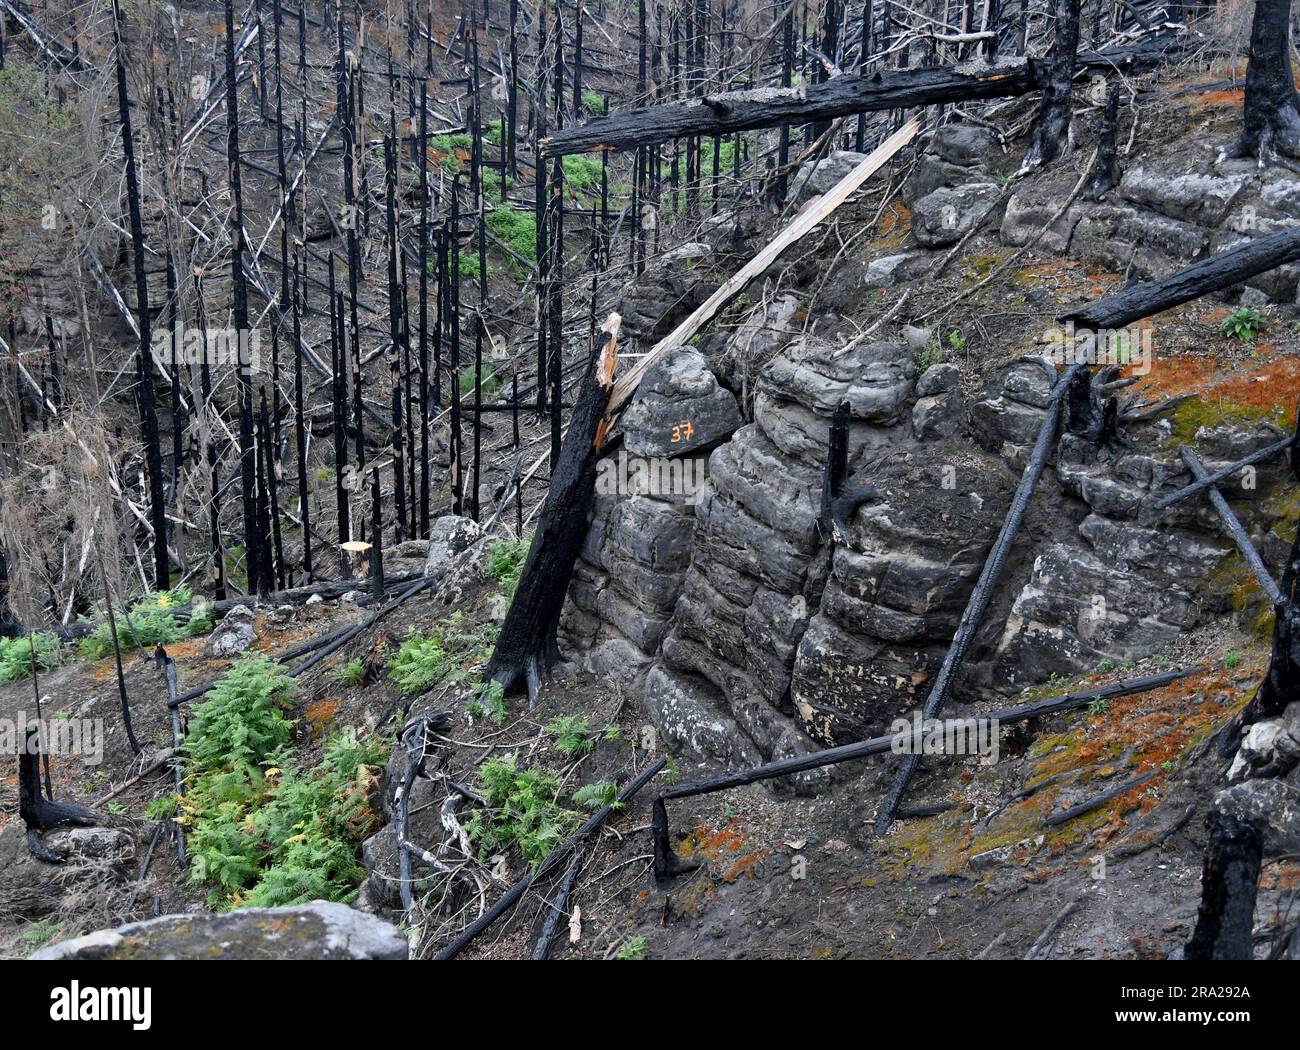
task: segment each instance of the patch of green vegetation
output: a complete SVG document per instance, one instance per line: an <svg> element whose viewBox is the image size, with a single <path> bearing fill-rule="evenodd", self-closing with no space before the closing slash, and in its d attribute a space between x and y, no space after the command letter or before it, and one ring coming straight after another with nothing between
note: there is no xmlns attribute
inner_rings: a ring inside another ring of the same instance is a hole
<svg viewBox="0 0 1300 1050"><path fill-rule="evenodd" d="M485 219L486 224L493 234L520 256L531 261L536 259L537 246L535 220L534 216L503 203L487 213Z"/></svg>
<svg viewBox="0 0 1300 1050"><path fill-rule="evenodd" d="M615 959L623 961L644 961L646 957L647 943L644 937L638 936L630 938L621 945L616 954Z"/></svg>
<svg viewBox="0 0 1300 1050"><path fill-rule="evenodd" d="M1220 331L1223 336L1245 342L1252 342L1267 326L1267 320L1252 307L1238 307L1220 323Z"/></svg>
<svg viewBox="0 0 1300 1050"><path fill-rule="evenodd" d="M493 680L492 681L475 683L466 709L472 717L478 718L485 717L495 725L503 725L508 715L508 704L500 682Z"/></svg>
<svg viewBox="0 0 1300 1050"><path fill-rule="evenodd" d="M588 719L566 715L554 718L546 726L544 731L553 738L556 750L567 759L577 758L590 752L596 746L590 736Z"/></svg>
<svg viewBox="0 0 1300 1050"><path fill-rule="evenodd" d="M497 397L502 385L502 380L496 376L490 364L484 360L478 371L481 387L481 395L485 400ZM459 389L462 394L472 393L475 385L475 374L473 369L469 368L461 372L459 378Z"/></svg>
<svg viewBox="0 0 1300 1050"><path fill-rule="evenodd" d="M166 591L149 593L131 606L129 612L116 611L116 625L119 643L124 648L148 648L177 641L210 631L214 625L213 605L208 602L194 603L191 590L184 584ZM112 632L106 619L78 643L80 652L89 659L100 659L113 652ZM190 606L188 620L181 622L177 617L177 610Z"/></svg>
<svg viewBox="0 0 1300 1050"><path fill-rule="evenodd" d="M78 935L67 930L63 923L47 916L28 924L23 930L20 936L21 942L20 954L24 957L49 944Z"/></svg>
<svg viewBox="0 0 1300 1050"><path fill-rule="evenodd" d="M964 349L967 345L968 339L959 329L953 328L948 332L948 344L954 350L959 351Z"/></svg>
<svg viewBox="0 0 1300 1050"><path fill-rule="evenodd" d="M487 570L490 577L495 581L504 585L507 596L512 597L518 584L524 563L531 545L531 534L515 539L499 539L494 542L490 552Z"/></svg>
<svg viewBox="0 0 1300 1050"><path fill-rule="evenodd" d="M583 92L582 99L582 107L585 112L590 115L597 115L602 114L605 110L605 101L603 96L599 93L593 90L588 90Z"/></svg>
<svg viewBox="0 0 1300 1050"><path fill-rule="evenodd" d="M32 673L32 657L34 646L36 666L39 672L49 671L60 664L63 655L60 640L56 634L38 631L29 636L10 638L0 638L0 684L5 684L30 677Z"/></svg>
<svg viewBox="0 0 1300 1050"><path fill-rule="evenodd" d="M599 155L591 154L570 154L564 156L562 160L564 179L564 186L571 194L594 195L599 193L601 182L602 165Z"/></svg>
<svg viewBox="0 0 1300 1050"><path fill-rule="evenodd" d="M178 803L178 797L173 791L158 796L151 800L146 809L146 817L151 820L160 821L172 819L176 814Z"/></svg>
<svg viewBox="0 0 1300 1050"><path fill-rule="evenodd" d="M466 166L456 151L470 151L473 147L473 138L467 133L430 135L429 148L440 155L437 159L438 164L452 174L460 172Z"/></svg>
<svg viewBox="0 0 1300 1050"><path fill-rule="evenodd" d="M322 762L307 771L299 769L289 746L293 722L284 716L294 695L294 681L282 666L261 655L237 662L195 711L185 749L190 764L180 821L188 826L191 858L190 883L210 885L209 904L216 908L284 906L317 899L350 902L365 874L359 860L359 846L379 823L369 799L388 749L376 737L360 740L348 732L326 741ZM166 812L162 801L151 812Z"/></svg>
<svg viewBox="0 0 1300 1050"><path fill-rule="evenodd" d="M1116 666L1116 662L1113 659L1105 658L1098 663L1097 668L1097 673L1108 673L1114 670Z"/></svg>
<svg viewBox="0 0 1300 1050"><path fill-rule="evenodd" d="M485 140L494 145L500 146L504 139L504 125L503 118L498 118L490 122L484 133Z"/></svg>
<svg viewBox="0 0 1300 1050"><path fill-rule="evenodd" d="M1263 420L1287 429L1291 426L1284 408L1278 405L1269 410L1250 405L1244 405L1225 398L1211 403L1194 396L1178 404L1172 414L1176 440L1187 445L1193 442L1197 433L1202 427L1211 429L1225 423L1236 424L1250 423Z"/></svg>
<svg viewBox="0 0 1300 1050"><path fill-rule="evenodd" d="M389 665L389 675L395 682L400 693L407 697L417 696L442 683L461 681L468 675L469 667L486 659L495 640L496 628L491 625L469 630L465 627L462 614L458 612L435 625L431 633L423 635L413 631L403 643Z"/></svg>
<svg viewBox="0 0 1300 1050"><path fill-rule="evenodd" d="M1228 651L1224 657L1224 665L1226 669L1232 670L1239 666L1241 659L1240 654L1234 651Z"/></svg>
<svg viewBox="0 0 1300 1050"><path fill-rule="evenodd" d="M575 791L572 798L575 803L587 809L595 810L608 806L621 807L621 803L617 802L618 786L613 780L604 779L584 786Z"/></svg>
<svg viewBox="0 0 1300 1050"><path fill-rule="evenodd" d="M558 803L558 780L554 775L533 769L519 770L516 755L512 753L484 762L478 769L485 805L465 822L465 830L481 859L517 847L525 859L535 870L552 850L581 824L581 814Z"/></svg>
<svg viewBox="0 0 1300 1050"><path fill-rule="evenodd" d="M363 660L359 658L353 658L336 670L335 674L339 681L350 688L358 687L364 682L366 675L366 668Z"/></svg>
<svg viewBox="0 0 1300 1050"><path fill-rule="evenodd" d="M944 361L944 352L936 334L932 332L928 338L924 348L915 355L915 364L918 374L924 372L929 368Z"/></svg>

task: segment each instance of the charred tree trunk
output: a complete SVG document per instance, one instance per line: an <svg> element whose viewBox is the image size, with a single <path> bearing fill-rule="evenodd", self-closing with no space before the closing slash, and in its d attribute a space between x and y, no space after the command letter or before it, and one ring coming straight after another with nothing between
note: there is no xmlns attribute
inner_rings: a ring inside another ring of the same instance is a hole
<svg viewBox="0 0 1300 1050"><path fill-rule="evenodd" d="M1249 960L1253 957L1252 931L1263 847L1263 833L1252 823L1215 811L1207 819L1210 839L1203 867L1201 900L1196 927L1185 949L1186 960Z"/></svg>
<svg viewBox="0 0 1300 1050"><path fill-rule="evenodd" d="M652 145L680 137L727 134L731 132L820 121L855 114L1023 95L1061 82L1053 59L1004 59L995 64L979 62L955 66L910 69L865 75L845 74L820 84L783 88L763 88L706 95L698 99L623 111L542 137L540 147L545 156ZM1120 48L1076 54L1078 18L1077 0L1059 0L1073 8L1073 34L1066 25L1063 60L1073 69L1095 70L1104 75L1148 69L1179 53L1164 39L1142 48Z"/></svg>
<svg viewBox="0 0 1300 1050"><path fill-rule="evenodd" d="M1108 87L1105 101L1094 169L1084 195L1088 201L1097 201L1119 183L1117 156L1118 109L1120 85L1114 81Z"/></svg>
<svg viewBox="0 0 1300 1050"><path fill-rule="evenodd" d="M602 422L608 400L618 328L616 319L606 323L603 346L584 376L561 451L515 595L504 622L485 678L498 681L507 692L516 692L523 684L531 701L538 693L544 672L560 659L556 634L562 606L586 530L586 518L593 496L603 434Z"/></svg>
<svg viewBox="0 0 1300 1050"><path fill-rule="evenodd" d="M242 191L240 170L239 117L232 0L225 0L225 48L228 174L234 206L231 255L233 321L240 344L249 337L247 287L243 265L244 243ZM239 404L239 443L245 550L246 579L251 588L261 572L262 550L256 511L256 453L253 429L253 400L250 362L247 354L241 353L238 370Z"/></svg>
<svg viewBox="0 0 1300 1050"><path fill-rule="evenodd" d="M1080 0L1055 0L1055 35L1051 53L1046 62L1041 106L1035 121L1030 145L1022 168L1031 169L1050 163L1069 151L1071 144L1072 85L1077 59L1080 16Z"/></svg>
<svg viewBox="0 0 1300 1050"><path fill-rule="evenodd" d="M1300 156L1300 102L1294 85L1290 55L1290 30L1291 0L1256 0L1251 35L1248 67L1246 72L1243 133L1228 152L1235 156L1251 156L1266 160L1274 149L1295 158Z"/></svg>
<svg viewBox="0 0 1300 1050"><path fill-rule="evenodd" d="M27 828L27 842L32 855L38 859L53 863L61 863L64 859L46 849L41 838L41 832L64 826L93 826L101 821L93 811L79 805L55 803L44 797L41 792L38 757L39 737L37 730L27 727L25 731L25 742L19 757L19 813Z"/></svg>
<svg viewBox="0 0 1300 1050"><path fill-rule="evenodd" d="M116 58L116 80L124 158L137 304L137 324L139 331L139 354L137 374L137 397L150 493L150 524L153 531L154 566L154 584L157 591L169 588L169 572L166 511L161 450L153 382L151 331L140 198L125 68L125 48L122 32L120 8L115 0L113 9Z"/></svg>

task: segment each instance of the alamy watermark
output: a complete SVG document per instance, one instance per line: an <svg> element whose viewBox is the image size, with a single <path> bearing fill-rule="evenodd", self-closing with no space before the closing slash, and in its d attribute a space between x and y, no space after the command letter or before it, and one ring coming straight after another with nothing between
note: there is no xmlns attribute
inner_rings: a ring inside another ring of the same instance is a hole
<svg viewBox="0 0 1300 1050"><path fill-rule="evenodd" d="M895 754L940 755L978 755L984 765L996 765L1000 752L1000 724L997 719L977 718L953 719L924 719L919 712L913 712L911 719L901 717L890 723L891 751Z"/></svg>
<svg viewBox="0 0 1300 1050"><path fill-rule="evenodd" d="M102 718L64 718L40 719L29 717L25 711L19 709L14 717L0 717L0 754L13 756L31 753L77 756L87 765L97 765L103 762L105 736L104 723Z"/></svg>
<svg viewBox="0 0 1300 1050"><path fill-rule="evenodd" d="M630 456L622 449L616 457L607 457L599 462L595 490L602 495L646 495L680 499L693 506L699 503L707 476L707 463L703 457L648 457Z"/></svg>
<svg viewBox="0 0 1300 1050"><path fill-rule="evenodd" d="M1053 326L1045 330L1044 341L1049 345L1045 356L1055 364L1065 366L1073 364L1096 365L1112 365L1127 368L1134 375L1150 374L1154 357L1154 333L1153 329L1134 326L1118 329L1077 329L1072 321L1067 321L1063 327Z"/></svg>
<svg viewBox="0 0 1300 1050"><path fill-rule="evenodd" d="M182 364L196 366L206 362L211 367L231 366L258 371L261 358L261 333L256 329L177 327L176 329L155 331L152 335L152 345L154 352L160 360L175 365Z"/></svg>

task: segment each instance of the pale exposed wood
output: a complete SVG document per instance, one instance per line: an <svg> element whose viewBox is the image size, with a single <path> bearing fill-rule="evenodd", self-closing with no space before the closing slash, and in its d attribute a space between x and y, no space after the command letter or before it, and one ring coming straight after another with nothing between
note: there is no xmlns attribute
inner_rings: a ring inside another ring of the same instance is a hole
<svg viewBox="0 0 1300 1050"><path fill-rule="evenodd" d="M720 312L723 307L753 280L761 275L788 248L812 230L841 205L872 175L915 138L920 129L920 120L913 118L887 139L822 197L814 199L794 220L671 332L657 343L615 382L606 411L607 415L617 411L628 401L652 364L666 352L683 345Z"/></svg>

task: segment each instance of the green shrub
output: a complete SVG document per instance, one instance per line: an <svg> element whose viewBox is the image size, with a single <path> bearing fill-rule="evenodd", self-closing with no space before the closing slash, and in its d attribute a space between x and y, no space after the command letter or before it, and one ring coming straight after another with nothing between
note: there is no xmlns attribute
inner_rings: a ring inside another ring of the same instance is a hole
<svg viewBox="0 0 1300 1050"><path fill-rule="evenodd" d="M214 625L213 606L208 602L193 603L193 595L188 587L182 585L167 591L149 593L132 605L129 612L116 611L116 625L119 642L123 648L152 648L211 631ZM109 623L105 620L79 643L81 654L91 659L101 659L113 652L112 635ZM188 620L183 623L177 620L176 610L190 606Z"/></svg>
<svg viewBox="0 0 1300 1050"><path fill-rule="evenodd" d="M617 801L618 785L612 780L605 779L580 787L572 796L573 801L580 806L593 810L599 809L605 806L620 806Z"/></svg>
<svg viewBox="0 0 1300 1050"><path fill-rule="evenodd" d="M477 718L486 716L494 725L502 725L508 716L508 706L501 683L494 680L475 684L467 708L470 715Z"/></svg>
<svg viewBox="0 0 1300 1050"><path fill-rule="evenodd" d="M505 585L507 595L512 597L518 584L521 572L531 544L531 536L526 536L516 539L499 539L494 542L490 553L488 565L488 574L495 581Z"/></svg>
<svg viewBox="0 0 1300 1050"><path fill-rule="evenodd" d="M180 822L190 827L191 883L210 883L209 903L214 907L281 906L317 899L349 902L365 873L359 861L359 845L379 823L369 801L386 749L376 738L361 741L346 733L328 740L321 763L301 772L288 747L293 723L283 716L293 691L293 681L281 666L260 655L237 662L195 713L186 750L190 763ZM168 814L176 799L165 796L150 804L149 814L157 819Z"/></svg>
<svg viewBox="0 0 1300 1050"><path fill-rule="evenodd" d="M553 775L533 769L518 770L516 755L512 753L483 763L478 770L486 808L475 812L465 823L465 831L483 859L516 846L535 870L550 852L581 824L581 815L558 804L558 779Z"/></svg>
<svg viewBox="0 0 1300 1050"><path fill-rule="evenodd" d="M350 688L356 688L364 682L366 675L366 669L364 661L359 658L353 658L335 672L339 681Z"/></svg>
<svg viewBox="0 0 1300 1050"><path fill-rule="evenodd" d="M32 655L34 642L36 664L39 672L51 670L61 662L62 656L61 642L57 635L45 632L34 632L32 637L0 638L0 685L30 677L32 672Z"/></svg>
<svg viewBox="0 0 1300 1050"><path fill-rule="evenodd" d="M428 636L412 632L402 644L389 666L389 673L403 697L417 696L442 683L464 679L472 665L486 659L495 640L496 628L490 625L472 630L465 630L461 613L457 613L436 625Z"/></svg>
<svg viewBox="0 0 1300 1050"><path fill-rule="evenodd" d="M623 943L616 954L616 959L624 961L642 961L646 958L647 943L645 937L637 936L629 939Z"/></svg>
<svg viewBox="0 0 1300 1050"><path fill-rule="evenodd" d="M1239 307L1221 322L1220 329L1223 336L1246 342L1252 342L1267 326L1267 321L1254 308L1246 307Z"/></svg>
<svg viewBox="0 0 1300 1050"><path fill-rule="evenodd" d="M566 758L570 759L587 754L594 748L594 741L590 738L588 719L573 716L558 716L545 726L545 732L554 738L556 749Z"/></svg>

